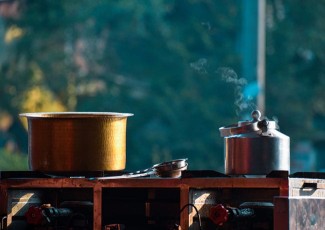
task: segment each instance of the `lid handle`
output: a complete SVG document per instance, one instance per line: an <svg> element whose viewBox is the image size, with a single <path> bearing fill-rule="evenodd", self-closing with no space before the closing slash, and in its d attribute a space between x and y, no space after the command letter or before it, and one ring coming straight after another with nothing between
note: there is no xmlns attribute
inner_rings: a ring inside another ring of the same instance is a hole
<svg viewBox="0 0 325 230"><path fill-rule="evenodd" d="M260 121L261 116L261 112L259 110L255 110L251 113L251 117L253 118L252 122Z"/></svg>
<svg viewBox="0 0 325 230"><path fill-rule="evenodd" d="M258 127L262 130L262 133L266 133L268 131L269 121L266 119L262 119L264 120L258 121L258 125L257 123Z"/></svg>

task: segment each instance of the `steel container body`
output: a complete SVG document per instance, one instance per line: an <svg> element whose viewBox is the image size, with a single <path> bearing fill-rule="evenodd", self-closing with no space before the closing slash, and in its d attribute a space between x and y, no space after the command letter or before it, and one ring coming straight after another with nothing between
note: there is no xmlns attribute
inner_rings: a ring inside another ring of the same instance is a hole
<svg viewBox="0 0 325 230"><path fill-rule="evenodd" d="M126 133L127 117L131 116L134 114L118 113L97 113L75 112L66 112L64 113L31 113L19 114L23 117L27 117L28 125L28 149L30 170L39 171L119 171L125 169L126 159Z"/></svg>
<svg viewBox="0 0 325 230"><path fill-rule="evenodd" d="M224 148L225 162L225 173L229 175L265 175L276 170L280 170L289 171L290 165L290 138L276 130L272 130L268 135L263 136L256 132L230 136L224 138L224 142L225 150Z"/></svg>

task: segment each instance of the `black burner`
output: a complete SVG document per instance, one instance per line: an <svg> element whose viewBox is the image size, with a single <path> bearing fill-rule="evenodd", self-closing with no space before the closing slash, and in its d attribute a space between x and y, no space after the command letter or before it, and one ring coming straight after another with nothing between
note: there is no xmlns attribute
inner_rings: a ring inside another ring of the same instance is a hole
<svg viewBox="0 0 325 230"><path fill-rule="evenodd" d="M288 177L293 178L303 178L320 179L325 179L325 172L297 172L292 174Z"/></svg>
<svg viewBox="0 0 325 230"><path fill-rule="evenodd" d="M225 177L231 177L229 176L224 174L213 170L184 170L186 171L182 171L182 178L208 178Z"/></svg>

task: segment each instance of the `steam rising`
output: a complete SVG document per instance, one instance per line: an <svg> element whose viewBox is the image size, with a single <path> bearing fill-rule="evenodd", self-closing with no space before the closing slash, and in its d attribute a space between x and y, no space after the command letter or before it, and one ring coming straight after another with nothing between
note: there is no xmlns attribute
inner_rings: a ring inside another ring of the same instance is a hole
<svg viewBox="0 0 325 230"><path fill-rule="evenodd" d="M235 71L229 68L224 67L217 69L217 73L221 74L222 80L223 80L229 83L234 83L236 85L241 86L241 87L246 85L247 83L246 79L242 78L238 78L238 76Z"/></svg>
<svg viewBox="0 0 325 230"><path fill-rule="evenodd" d="M202 74L206 74L208 73L207 69L208 65L208 63L207 59L203 58L199 59L198 61L190 63L190 66L199 73Z"/></svg>
<svg viewBox="0 0 325 230"><path fill-rule="evenodd" d="M244 78L239 78L235 71L233 69L225 67L217 68L216 74L221 77L221 79L227 83L234 85L235 101L234 103L236 107L236 115L242 118L250 119L250 114L252 111L257 109L257 107L253 101L254 97L258 94L259 89L257 83L253 82L248 84L247 80ZM204 58L200 58L200 59L194 62L190 63L190 67L200 74L209 74L208 67L208 60Z"/></svg>
<svg viewBox="0 0 325 230"><path fill-rule="evenodd" d="M244 114L247 112L251 113L251 111L256 109L256 105L254 104L252 100L252 96L244 89L247 89L247 80L244 78L239 78L235 71L229 68L223 67L218 69L216 72L219 75L221 75L222 80L226 82L234 85L235 87L234 92L235 90L235 100L234 104L237 106L236 113L237 115Z"/></svg>

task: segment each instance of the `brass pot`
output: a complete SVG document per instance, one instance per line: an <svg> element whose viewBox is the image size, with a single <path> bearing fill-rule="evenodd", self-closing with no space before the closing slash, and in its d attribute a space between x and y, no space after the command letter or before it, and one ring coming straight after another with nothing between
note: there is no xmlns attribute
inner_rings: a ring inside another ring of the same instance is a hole
<svg viewBox="0 0 325 230"><path fill-rule="evenodd" d="M134 115L127 113L101 113L79 112L66 112L56 113L52 113L29 113L19 114L23 117L27 117L28 125L28 149L30 170L39 171L117 171L125 169L126 159L126 131L127 117Z"/></svg>

